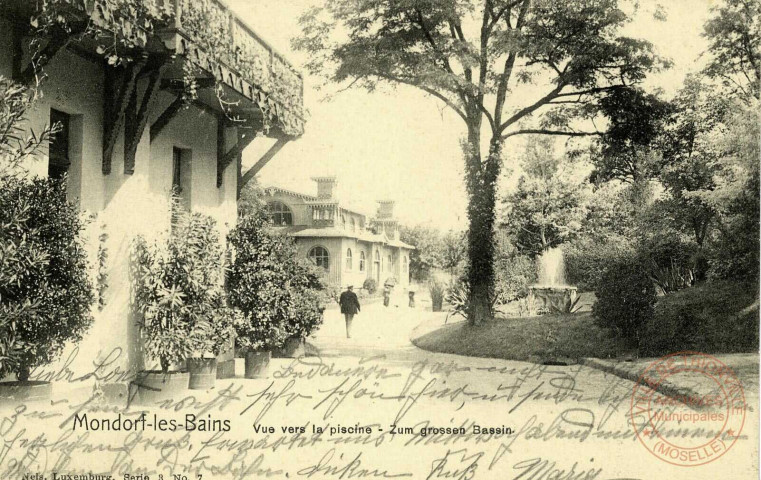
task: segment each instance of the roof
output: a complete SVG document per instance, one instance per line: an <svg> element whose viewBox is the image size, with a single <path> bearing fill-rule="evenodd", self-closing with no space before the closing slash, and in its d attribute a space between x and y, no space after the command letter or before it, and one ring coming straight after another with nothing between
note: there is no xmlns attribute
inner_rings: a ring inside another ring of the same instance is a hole
<svg viewBox="0 0 761 480"><path fill-rule="evenodd" d="M268 186L263 188L264 193L267 195L272 195L273 190L275 192L282 193L295 196L301 198L306 201L316 201L317 197L315 196L301 193L290 190L275 186Z"/></svg>
<svg viewBox="0 0 761 480"><path fill-rule="evenodd" d="M321 199L316 196L302 193L276 186L272 185L263 188L265 195L271 195L274 193L281 193L294 196L304 200L305 203L312 206L320 206L337 205L339 209L348 212L363 216L367 219L367 215L353 208L347 208L347 206L341 205L337 199Z"/></svg>
<svg viewBox="0 0 761 480"><path fill-rule="evenodd" d="M377 243L386 244L393 247L404 248L412 250L414 246L405 243L397 240L390 240L383 234L376 234L366 231L358 232L349 232L339 229L330 227L324 228L312 228L308 226L285 226L283 227L272 227L278 232L297 238L351 238L370 243Z"/></svg>
<svg viewBox="0 0 761 480"><path fill-rule="evenodd" d="M416 249L416 247L406 243L399 240L392 240L388 242L388 245L401 248L414 249Z"/></svg>

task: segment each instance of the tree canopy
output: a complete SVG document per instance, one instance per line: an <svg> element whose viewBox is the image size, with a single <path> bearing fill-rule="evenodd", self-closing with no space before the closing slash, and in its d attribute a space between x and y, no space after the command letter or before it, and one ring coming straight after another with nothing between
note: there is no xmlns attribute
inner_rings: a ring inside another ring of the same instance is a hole
<svg viewBox="0 0 761 480"><path fill-rule="evenodd" d="M600 100L618 89L629 89L645 78L647 72L664 64L647 41L621 35L621 29L630 19L624 0L441 0L331 0L309 10L301 18L303 33L293 45L309 54L308 71L325 76L328 81L374 90L381 83L414 87L446 104L464 121L467 133L463 142L469 223L468 240L469 322L478 323L492 315L490 303L494 286L494 237L496 186L503 160L503 143L510 137L523 134L584 136L600 134L591 120L603 114Z"/></svg>

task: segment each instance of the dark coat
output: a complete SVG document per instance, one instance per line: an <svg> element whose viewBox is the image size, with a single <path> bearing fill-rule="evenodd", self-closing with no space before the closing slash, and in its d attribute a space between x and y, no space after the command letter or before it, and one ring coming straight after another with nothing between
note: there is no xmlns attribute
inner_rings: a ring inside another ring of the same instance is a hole
<svg viewBox="0 0 761 480"><path fill-rule="evenodd" d="M353 292L347 290L341 293L339 300L340 308L342 314L357 314L360 310L360 306L357 295Z"/></svg>

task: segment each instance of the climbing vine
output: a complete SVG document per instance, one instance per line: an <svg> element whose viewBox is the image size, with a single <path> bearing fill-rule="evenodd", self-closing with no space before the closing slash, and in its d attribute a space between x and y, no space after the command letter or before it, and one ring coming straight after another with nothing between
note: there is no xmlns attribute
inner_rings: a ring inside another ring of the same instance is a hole
<svg viewBox="0 0 761 480"><path fill-rule="evenodd" d="M133 62L147 45L151 37L157 30L168 26L173 14L171 6L167 3L161 6L153 0L42 0L30 22L32 30L32 42L31 57L41 60L46 46L62 39L66 43L88 37L98 41L97 52L105 57L109 65L115 66Z"/></svg>
<svg viewBox="0 0 761 480"><path fill-rule="evenodd" d="M274 121L278 121L282 129L288 134L299 135L303 129L301 115L302 102L300 78L287 64L254 38L254 35L232 21L229 12L219 3L212 0L183 0L180 17L182 34L190 38L190 44L183 41L182 48L176 52L185 55L189 61L182 62L183 78L183 98L187 104L197 99L199 73L202 68L212 74L219 105L231 120L246 121L231 114L236 103L226 96L222 85L226 82L238 90L243 89L239 75L254 86L247 94L263 113L263 131L269 130ZM40 0L36 14L31 18L30 69L33 76L39 76L44 65L57 50L70 42L90 38L97 42L96 52L104 57L110 66L125 66L143 59L151 42L162 42L155 33L172 26L176 16L172 2L151 0ZM166 61L173 61L176 57L173 53Z"/></svg>
<svg viewBox="0 0 761 480"><path fill-rule="evenodd" d="M98 309L101 310L106 306L105 293L108 287L108 278L107 267L108 253L106 243L108 239L108 235L106 231L106 226L103 222L100 226L101 231L98 238L97 265L96 285L98 297Z"/></svg>

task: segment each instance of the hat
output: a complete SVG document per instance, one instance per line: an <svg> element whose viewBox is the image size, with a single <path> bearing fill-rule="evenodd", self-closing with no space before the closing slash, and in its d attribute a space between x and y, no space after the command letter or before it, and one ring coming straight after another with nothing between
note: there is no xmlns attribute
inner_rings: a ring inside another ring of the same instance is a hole
<svg viewBox="0 0 761 480"><path fill-rule="evenodd" d="M353 288L353 285L351 284L349 285L347 285L347 289L349 289Z"/></svg>

